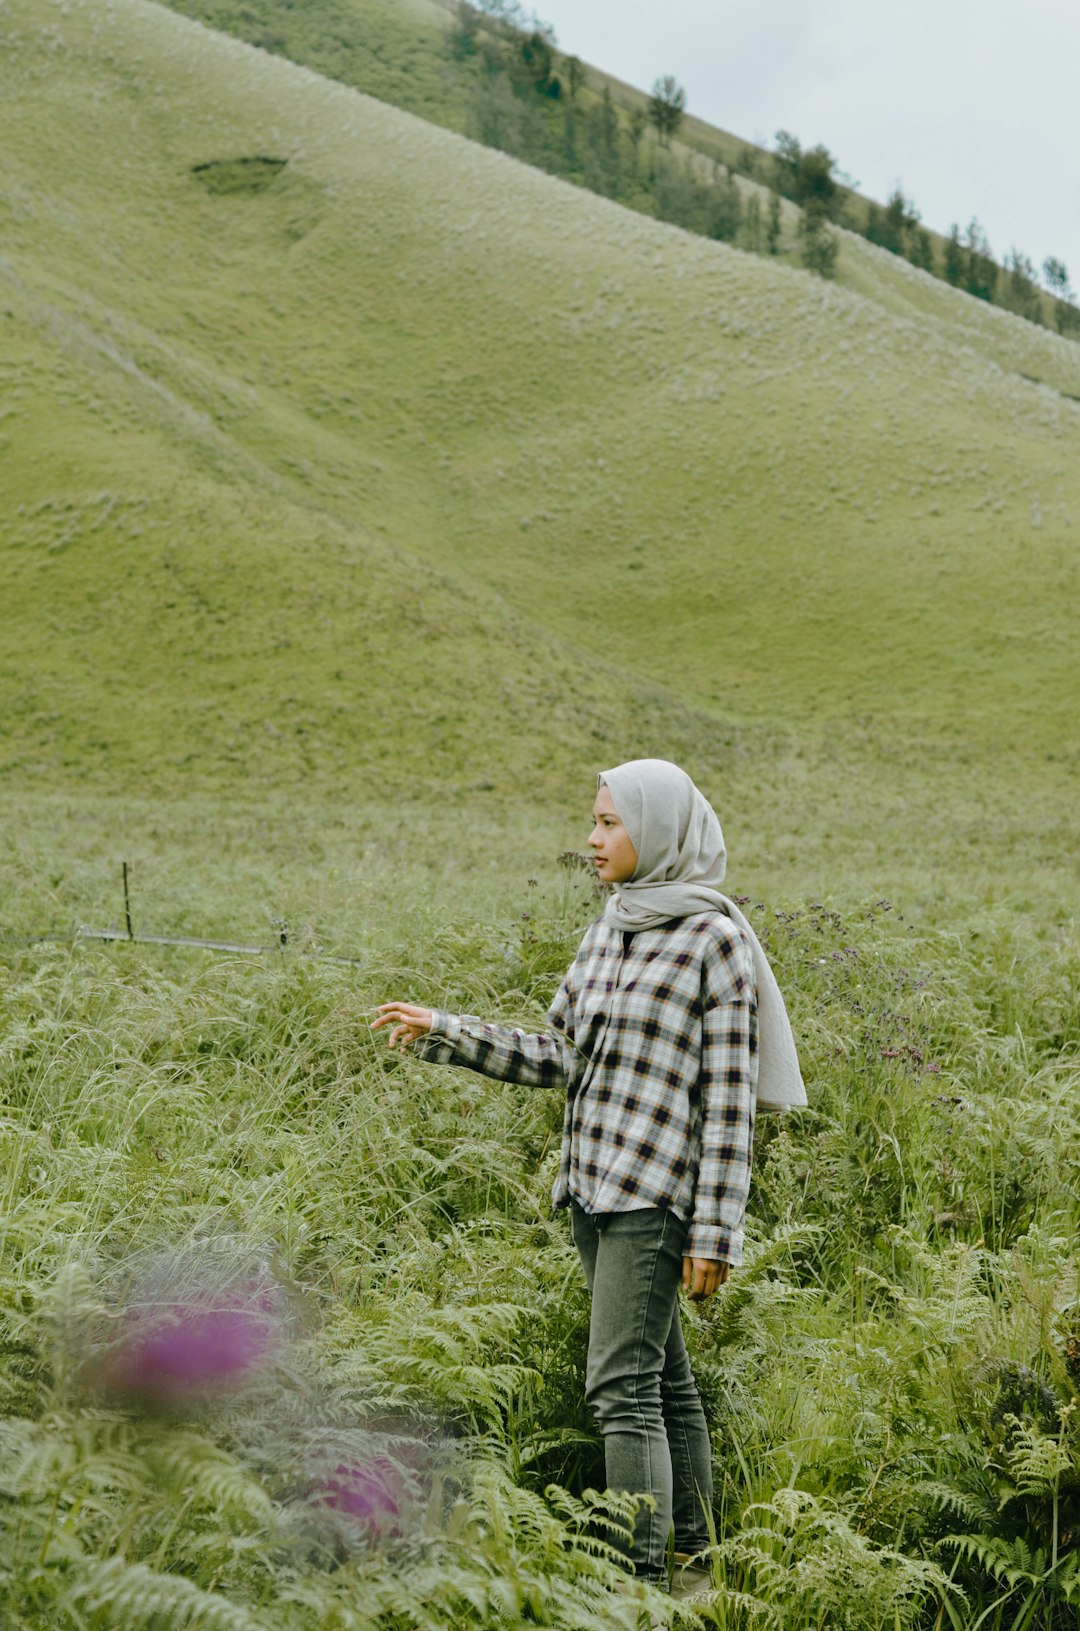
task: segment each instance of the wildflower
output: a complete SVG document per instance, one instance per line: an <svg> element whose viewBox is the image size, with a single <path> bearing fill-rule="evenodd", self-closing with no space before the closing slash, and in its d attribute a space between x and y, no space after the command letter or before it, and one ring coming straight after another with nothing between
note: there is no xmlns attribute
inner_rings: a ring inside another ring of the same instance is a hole
<svg viewBox="0 0 1080 1631"><path fill-rule="evenodd" d="M404 1496L400 1472L387 1457L377 1457L372 1459L340 1463L327 1475L318 1482L314 1492L325 1507L374 1531L394 1530L403 1508Z"/></svg>
<svg viewBox="0 0 1080 1631"><path fill-rule="evenodd" d="M106 1362L102 1379L107 1390L148 1406L173 1407L194 1401L203 1396L233 1390L251 1380L259 1367L271 1356L280 1338L280 1317L270 1298L264 1296L248 1306L238 1306L235 1298L215 1303L184 1303L128 1314L125 1333Z"/></svg>

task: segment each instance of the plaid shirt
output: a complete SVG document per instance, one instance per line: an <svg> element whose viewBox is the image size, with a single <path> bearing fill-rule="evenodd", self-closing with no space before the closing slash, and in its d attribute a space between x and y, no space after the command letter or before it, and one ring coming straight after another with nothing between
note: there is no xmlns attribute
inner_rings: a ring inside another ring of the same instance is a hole
<svg viewBox="0 0 1080 1631"><path fill-rule="evenodd" d="M737 1264L742 1256L744 1214L749 1181L757 1067L756 987L752 953L744 931L722 914L708 913L625 936L601 917L589 928L548 1012L549 1034L531 1034L436 1010L430 1037L416 1046L419 1056L523 1085L566 1089L561 1162L552 1197L557 1207L573 1198L590 1214L629 1211L649 1206L667 1206L689 1223L685 1255Z"/></svg>

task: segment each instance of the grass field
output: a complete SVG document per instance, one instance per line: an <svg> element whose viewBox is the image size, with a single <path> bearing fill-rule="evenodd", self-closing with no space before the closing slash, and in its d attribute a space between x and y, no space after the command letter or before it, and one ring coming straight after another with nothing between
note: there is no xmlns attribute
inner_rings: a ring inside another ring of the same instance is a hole
<svg viewBox="0 0 1080 1631"><path fill-rule="evenodd" d="M0 928L14 935L124 922L119 863L131 861L136 928L262 940L285 918L297 956L258 960L138 947L0 946L5 1200L0 1268L5 1407L0 1572L9 1622L21 1628L630 1626L588 1535L598 1447L580 1403L584 1303L564 1232L546 1216L557 1105L388 1057L366 1034L368 1009L390 993L536 1022L595 902L563 851L582 848L596 769L643 752L680 759L718 804L732 857L729 877L768 933L805 1053L811 1113L761 1132L749 1268L694 1325L694 1353L718 1430L717 1625L1056 1631L1076 1626L1076 1115L1077 1001L1075 529L1080 512L1080 350L845 237L845 288L651 222L143 1L7 0L0 13L2 566ZM163 1424L88 1389L77 1358L117 1325L147 1253L225 1242L240 1264L261 1253L292 1298L288 1342L250 1395ZM409 1487L396 1536L329 1524L315 1463L393 1462ZM347 966L299 956L318 947L358 958Z"/></svg>
<svg viewBox="0 0 1080 1631"><path fill-rule="evenodd" d="M852 893L892 887L898 853L956 854L954 815L986 809L981 841L963 848L979 877L1012 875L1018 833L1051 869L1046 901L1062 900L1054 853L1073 798L1075 657L1070 632L1080 357L1072 345L965 298L863 245L863 297L646 221L151 7L55 10L52 33L8 6L5 404L5 760L19 790L274 795L414 798L467 799L502 810L509 788L544 792L566 811L600 757L658 750L685 757L763 832L793 833L821 887L852 884L805 848L839 831L872 851ZM266 186L211 191L202 167L248 155L288 160Z"/></svg>

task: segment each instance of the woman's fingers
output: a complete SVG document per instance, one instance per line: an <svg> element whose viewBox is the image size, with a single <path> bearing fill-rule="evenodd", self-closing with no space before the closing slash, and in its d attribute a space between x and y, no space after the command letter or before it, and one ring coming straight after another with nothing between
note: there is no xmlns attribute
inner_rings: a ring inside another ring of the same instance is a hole
<svg viewBox="0 0 1080 1631"><path fill-rule="evenodd" d="M690 1299L696 1301L703 1300L713 1294L728 1279L729 1265L725 1262L684 1257L683 1262L683 1284Z"/></svg>
<svg viewBox="0 0 1080 1631"><path fill-rule="evenodd" d="M388 1025L393 1027L388 1038L388 1044L391 1049L410 1045L429 1031L433 1020L432 1010L416 1005L398 1002L388 1002L377 1006L377 1016L370 1028L374 1030Z"/></svg>
<svg viewBox="0 0 1080 1631"><path fill-rule="evenodd" d="M695 1301L704 1300L715 1288L712 1282L711 1270L713 1266L708 1260L692 1260L691 1284L689 1290L690 1299Z"/></svg>

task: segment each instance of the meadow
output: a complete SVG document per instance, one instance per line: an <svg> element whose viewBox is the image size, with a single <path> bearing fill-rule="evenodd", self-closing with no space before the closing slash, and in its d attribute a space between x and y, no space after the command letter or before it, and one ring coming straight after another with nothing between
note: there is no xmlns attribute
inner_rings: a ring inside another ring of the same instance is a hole
<svg viewBox="0 0 1080 1631"><path fill-rule="evenodd" d="M8 1623L15 1626L612 1626L635 1623L603 1550L602 1459L582 1402L586 1306L565 1224L548 1213L561 1107L552 1099L394 1057L367 1031L373 1005L390 992L537 1025L581 926L596 909L592 883L569 857L480 918L462 883L455 912L401 870L398 909L351 966L289 956L263 961L139 947L34 947L5 955L3 1340L6 1399L2 1563ZM876 904L843 914L822 906L753 907L790 999L812 1097L809 1112L759 1128L748 1263L722 1295L690 1316L693 1355L714 1426L718 1474L715 1626L1073 1626L1080 1463L1075 1417L1080 1329L1075 1270L1077 1107L1080 947L1067 935L1035 948L1002 924L967 943ZM242 1396L149 1413L103 1388L86 1357L116 1347L143 1263L168 1247L192 1260L261 1254L294 1302L289 1341ZM395 1494L391 1530L327 1512L312 1467L391 1467L408 1492Z"/></svg>
<svg viewBox="0 0 1080 1631"><path fill-rule="evenodd" d="M0 1274L0 1585L5 1623L24 1631L634 1626L605 1543L620 1507L599 1494L599 1443L581 1402L586 1307L564 1222L548 1212L559 1105L390 1054L368 1032L372 1006L391 994L536 1025L598 899L579 862L596 770L642 752L680 759L718 804L731 852L729 879L768 942L800 1036L811 1109L759 1128L747 1266L689 1324L717 1451L715 1601L683 1624L860 1631L1064 1631L1078 1622L1080 1308L1075 1263L1080 1039L1074 517L1080 514L1080 350L849 238L841 287L647 220L142 0L8 0L0 13L3 655L0 659L0 1127L5 1147ZM246 1391L165 1408L119 1394L108 1366L139 1302L242 1281L268 1290L279 1338ZM271 942L284 919L291 949L259 958L77 940L78 925L122 926L128 860L136 929Z"/></svg>

